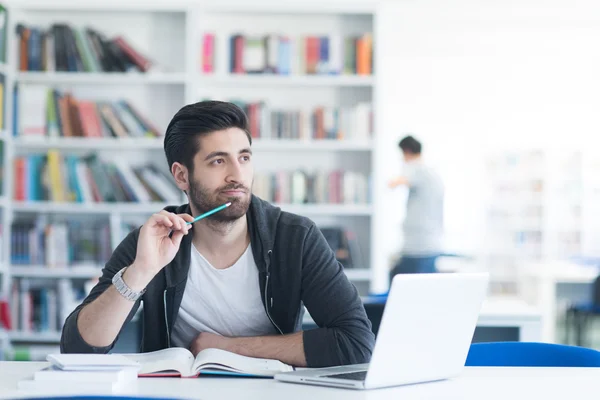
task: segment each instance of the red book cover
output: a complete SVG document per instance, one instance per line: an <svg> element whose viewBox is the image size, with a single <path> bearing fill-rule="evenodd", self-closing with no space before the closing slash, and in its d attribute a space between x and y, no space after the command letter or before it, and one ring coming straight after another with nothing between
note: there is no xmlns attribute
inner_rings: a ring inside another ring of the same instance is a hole
<svg viewBox="0 0 600 400"><path fill-rule="evenodd" d="M317 37L311 37L306 37L306 56L307 74L317 74L317 68L320 58L320 39Z"/></svg>
<svg viewBox="0 0 600 400"><path fill-rule="evenodd" d="M203 40L202 59L201 63L202 67L202 73L214 73L214 47L215 37L213 33L208 33L204 35Z"/></svg>
<svg viewBox="0 0 600 400"><path fill-rule="evenodd" d="M0 300L0 324L4 329L8 330L12 330L12 321L9 303L8 302L7 300L3 299L4 300Z"/></svg>
<svg viewBox="0 0 600 400"><path fill-rule="evenodd" d="M21 201L25 201L25 159L21 157L14 159L15 177L15 200Z"/></svg>
<svg viewBox="0 0 600 400"><path fill-rule="evenodd" d="M243 74L245 72L243 66L243 59L244 45L245 41L243 36L239 36L235 38L235 58L234 72L237 73Z"/></svg>
<svg viewBox="0 0 600 400"><path fill-rule="evenodd" d="M145 72L151 67L152 63L151 61L142 55L134 49L125 41L123 37L119 36L114 39L114 43L118 45L121 50L128 56L137 67L144 72Z"/></svg>

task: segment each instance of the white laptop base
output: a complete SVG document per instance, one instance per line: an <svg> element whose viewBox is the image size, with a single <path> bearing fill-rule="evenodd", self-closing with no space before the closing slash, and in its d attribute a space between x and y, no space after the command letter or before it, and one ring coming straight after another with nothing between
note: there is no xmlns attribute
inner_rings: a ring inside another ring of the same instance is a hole
<svg viewBox="0 0 600 400"><path fill-rule="evenodd" d="M480 310L487 293L489 278L488 273L436 273L432 274L398 274L393 278L370 363L357 365L310 369L278 374L274 377L279 381L357 389L370 389L434 381L456 377L462 372L476 326Z"/></svg>

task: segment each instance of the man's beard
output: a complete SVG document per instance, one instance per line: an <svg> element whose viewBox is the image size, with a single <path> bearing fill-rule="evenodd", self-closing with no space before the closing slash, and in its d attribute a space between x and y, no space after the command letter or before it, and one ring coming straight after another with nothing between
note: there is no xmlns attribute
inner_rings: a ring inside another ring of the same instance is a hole
<svg viewBox="0 0 600 400"><path fill-rule="evenodd" d="M214 192L212 192L198 183L191 181L189 193L190 202L197 210L199 214L207 212L228 202L232 202L230 206L218 212L207 217L206 219L219 223L227 223L235 221L245 215L249 207L251 199L250 190L241 184L231 184L221 187ZM243 190L245 195L241 197L236 196L230 197L224 195L218 196L223 192L229 190Z"/></svg>

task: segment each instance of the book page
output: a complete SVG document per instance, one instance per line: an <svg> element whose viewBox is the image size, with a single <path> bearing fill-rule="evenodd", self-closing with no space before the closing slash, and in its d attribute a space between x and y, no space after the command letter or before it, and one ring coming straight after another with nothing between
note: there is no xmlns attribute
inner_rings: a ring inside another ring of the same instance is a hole
<svg viewBox="0 0 600 400"><path fill-rule="evenodd" d="M201 351L197 356L194 362L193 369L196 373L204 369L212 369L243 373L262 376L273 376L277 373L281 372L294 371L293 367L276 360L247 357L223 350L210 348Z"/></svg>
<svg viewBox="0 0 600 400"><path fill-rule="evenodd" d="M184 377L195 375L191 368L194 361L194 357L190 351L184 348L168 348L152 352L142 353L123 354L128 358L137 362L142 366L137 374L144 374L153 373L161 371L177 371Z"/></svg>

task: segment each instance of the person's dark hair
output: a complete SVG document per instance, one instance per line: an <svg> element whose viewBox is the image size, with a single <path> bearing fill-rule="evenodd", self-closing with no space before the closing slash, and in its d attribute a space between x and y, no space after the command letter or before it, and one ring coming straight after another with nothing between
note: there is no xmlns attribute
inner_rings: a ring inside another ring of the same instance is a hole
<svg viewBox="0 0 600 400"><path fill-rule="evenodd" d="M402 151L405 152L417 155L421 153L422 147L421 143L413 137L411 136L406 136L399 142L399 146Z"/></svg>
<svg viewBox="0 0 600 400"><path fill-rule="evenodd" d="M174 116L167 127L164 140L164 150L170 170L174 162L180 162L189 169L193 171L193 158L200 149L199 137L217 131L235 127L243 130L246 134L251 145L252 139L248 125L248 118L242 109L231 102L212 101L203 101L187 105L181 108Z"/></svg>

